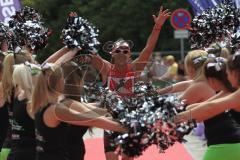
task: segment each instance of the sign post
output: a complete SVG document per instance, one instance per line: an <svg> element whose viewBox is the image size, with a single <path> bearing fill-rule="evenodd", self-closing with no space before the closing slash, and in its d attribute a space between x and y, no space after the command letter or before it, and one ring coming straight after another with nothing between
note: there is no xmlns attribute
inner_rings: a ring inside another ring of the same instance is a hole
<svg viewBox="0 0 240 160"><path fill-rule="evenodd" d="M171 20L171 24L176 30L174 32L174 38L176 39L180 39L181 53L181 60L185 59L184 58L184 39L188 38L189 36L189 34L187 29L189 28L191 21L191 15L187 10L183 9L177 9L172 13Z"/></svg>
<svg viewBox="0 0 240 160"><path fill-rule="evenodd" d="M185 59L184 58L184 39L187 39L189 37L189 33L188 30L175 30L174 33L174 38L176 39L180 39L181 53L181 60Z"/></svg>

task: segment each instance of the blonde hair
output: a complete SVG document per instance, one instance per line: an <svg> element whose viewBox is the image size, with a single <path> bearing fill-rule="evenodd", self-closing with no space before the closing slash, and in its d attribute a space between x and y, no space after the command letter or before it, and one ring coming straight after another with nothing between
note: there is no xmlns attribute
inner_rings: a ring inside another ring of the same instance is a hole
<svg viewBox="0 0 240 160"><path fill-rule="evenodd" d="M194 60L199 57L202 57L207 59L207 57L208 53L206 51L202 50L195 50L188 52L187 56L185 58L185 63L186 69L189 68L193 68L195 70L195 74L194 78L195 80L198 79L202 79L204 76L203 71L203 67L205 62L204 60L197 62L199 63L194 63Z"/></svg>
<svg viewBox="0 0 240 160"><path fill-rule="evenodd" d="M63 73L61 67L54 65L49 68L44 70L38 75L36 84L33 91L32 98L32 113L36 113L39 109L52 102L53 101L52 98L57 96L59 93L59 88L60 81L63 77Z"/></svg>
<svg viewBox="0 0 240 160"><path fill-rule="evenodd" d="M230 57L230 53L229 49L226 48L222 48L221 50L220 57L222 57L228 59L229 55Z"/></svg>
<svg viewBox="0 0 240 160"><path fill-rule="evenodd" d="M28 100L31 100L31 97L33 89L33 84L31 72L31 68L30 67L23 64L18 65L14 66L14 69L12 77L13 79L13 83L14 87L18 86L23 90L24 90L26 96Z"/></svg>
<svg viewBox="0 0 240 160"><path fill-rule="evenodd" d="M3 92L3 98L5 102L11 102L11 98L13 90L12 91L13 87L12 76L14 68L14 64L20 64L25 62L26 61L32 62L32 59L29 53L25 51L21 51L20 53L16 54L10 53L4 58L3 65L3 76L2 80Z"/></svg>

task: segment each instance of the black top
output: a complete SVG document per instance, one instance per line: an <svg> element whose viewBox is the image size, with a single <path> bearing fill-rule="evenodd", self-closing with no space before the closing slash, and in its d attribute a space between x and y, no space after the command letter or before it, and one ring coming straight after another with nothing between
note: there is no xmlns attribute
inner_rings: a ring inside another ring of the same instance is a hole
<svg viewBox="0 0 240 160"><path fill-rule="evenodd" d="M66 151L64 147L65 138L67 129L67 125L66 124L61 122L57 127L53 128L48 127L44 122L43 117L43 116L45 112L51 105L52 104L48 104L48 105L38 111L35 115L35 126L36 130L35 131L36 135L37 147L37 160L67 160L66 155Z"/></svg>
<svg viewBox="0 0 240 160"><path fill-rule="evenodd" d="M0 109L0 149L1 151L4 142L7 135L9 124L8 106L8 103L5 103Z"/></svg>
<svg viewBox="0 0 240 160"><path fill-rule="evenodd" d="M86 132L88 128L89 127L80 126L68 125L67 133L66 138L66 143L67 157L71 160L83 160L84 158L85 150L85 146L83 141L83 137Z"/></svg>
<svg viewBox="0 0 240 160"><path fill-rule="evenodd" d="M231 114L232 116L237 122L238 123L240 124L240 112L239 112L232 110L231 109Z"/></svg>
<svg viewBox="0 0 240 160"><path fill-rule="evenodd" d="M67 153L66 156L71 160L82 160L84 159L85 151L85 147L83 139L83 137L86 132L88 128L89 127L81 126L80 126L68 124L68 126L66 136L66 143L65 145ZM79 99L77 97L69 96L67 98L60 101L61 102L63 102L69 99L72 99L78 101L80 98L79 96Z"/></svg>
<svg viewBox="0 0 240 160"><path fill-rule="evenodd" d="M204 120L205 130L205 135L207 139L207 142L208 146L213 145L219 144L234 143L240 143L240 126L234 119L229 111L227 111L225 112L220 114L212 118L205 121Z"/></svg>
<svg viewBox="0 0 240 160"><path fill-rule="evenodd" d="M12 121L13 109L13 105L12 105L13 103L6 102L5 104L7 108L8 113L8 117L9 123L7 131L7 135L3 145L3 148L11 148L11 144L12 128Z"/></svg>
<svg viewBox="0 0 240 160"><path fill-rule="evenodd" d="M9 126L8 124L7 135L3 145L3 148L11 148L11 144L12 128L12 121L13 109L14 93L14 88L12 89L11 102L5 102L5 104L4 104L7 109L8 113L8 120L9 122L8 121Z"/></svg>
<svg viewBox="0 0 240 160"><path fill-rule="evenodd" d="M29 148L30 149L34 149L34 151L36 147L35 134L35 130L34 121L29 115L27 112L27 99L25 99L20 101L17 99L15 99L13 103L13 115L12 134L12 149L15 148L18 150Z"/></svg>

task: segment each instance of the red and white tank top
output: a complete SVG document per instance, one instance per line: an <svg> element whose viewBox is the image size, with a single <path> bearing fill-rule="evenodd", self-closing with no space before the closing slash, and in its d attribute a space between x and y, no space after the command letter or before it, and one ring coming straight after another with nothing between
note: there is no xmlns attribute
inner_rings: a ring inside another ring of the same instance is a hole
<svg viewBox="0 0 240 160"><path fill-rule="evenodd" d="M131 66L129 63L126 68L126 70L120 72L120 71L115 68L115 65L112 65L111 68L110 72L108 76L108 88L112 91L116 91L118 95L123 96L132 96L134 91L134 73L131 68Z"/></svg>

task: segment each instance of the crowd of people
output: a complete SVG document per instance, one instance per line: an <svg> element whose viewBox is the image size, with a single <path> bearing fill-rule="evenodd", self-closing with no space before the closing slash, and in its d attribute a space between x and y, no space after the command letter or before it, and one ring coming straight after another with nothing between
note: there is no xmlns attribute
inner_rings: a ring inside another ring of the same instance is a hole
<svg viewBox="0 0 240 160"><path fill-rule="evenodd" d="M72 60L82 48L69 48L65 46L51 55L44 63L40 64L33 59L32 52L26 45L17 53L9 51L5 41L2 41L0 59L0 136L0 160L84 160L85 150L83 136L92 126L116 132L128 133L128 129L110 117L106 109L98 107L98 103L86 103L80 101L84 83L85 76L82 68ZM155 24L144 48L135 60L131 61L132 42L121 39L107 44L102 48L111 55L111 62L104 59L95 52L87 56L89 63L101 76L102 85L107 87L122 97L134 97L133 87L137 80L151 81L158 89L158 94L164 94L179 93L179 98L187 107L186 111L179 113L175 116L175 123L186 122L193 119L200 123L204 123L205 127L204 131L208 147L203 160L236 160L240 158L240 110L239 101L240 53L223 48L217 50L193 50L188 52L184 60L178 62L173 55L162 56L161 54L157 54L150 60L162 28L171 13L161 7L158 15L153 17ZM130 160L135 158L123 154L120 147L112 146L114 139L105 130L103 138L106 160L117 160L121 156L123 160ZM91 75L87 78L91 81Z"/></svg>

